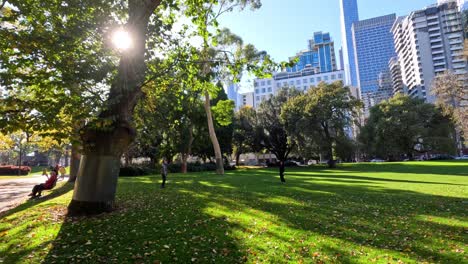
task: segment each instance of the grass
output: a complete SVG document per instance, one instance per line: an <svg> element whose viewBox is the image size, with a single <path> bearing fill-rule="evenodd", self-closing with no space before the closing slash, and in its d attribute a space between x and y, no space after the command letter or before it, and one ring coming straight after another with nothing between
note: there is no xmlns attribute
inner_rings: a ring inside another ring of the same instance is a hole
<svg viewBox="0 0 468 264"><path fill-rule="evenodd" d="M159 177L120 178L116 202L118 209L112 213L90 218L66 218L64 214L72 193L70 185L62 185L42 200L26 203L0 217L0 259L5 263L192 263L402 263L467 263L468 197L468 162L424 162L369 164L346 164L333 171L320 167L287 169L285 186L280 183L275 169L243 169L220 176L209 173L187 174L170 174L167 189L159 189Z"/></svg>

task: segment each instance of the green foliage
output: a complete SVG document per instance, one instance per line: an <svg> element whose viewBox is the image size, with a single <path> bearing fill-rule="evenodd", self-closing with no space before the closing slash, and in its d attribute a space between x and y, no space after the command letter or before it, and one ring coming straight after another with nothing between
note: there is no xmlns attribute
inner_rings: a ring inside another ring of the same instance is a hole
<svg viewBox="0 0 468 264"><path fill-rule="evenodd" d="M432 104L426 103L422 100L403 95L398 95L371 108L369 118L360 135L360 141L367 147L366 151L372 156L393 159L400 159L404 154L408 158L412 159L415 153L423 153L427 152L440 153L453 153L455 144L452 137L453 129L453 125L449 118L443 115L441 110Z"/></svg>
<svg viewBox="0 0 468 264"><path fill-rule="evenodd" d="M399 263L464 263L466 255L465 231L468 226L466 209L463 205L468 197L464 191L468 183L467 162L410 162L381 164L345 164L342 169L331 170L321 167L291 168L288 189L276 183L274 169L237 170L221 176L211 173L169 174L166 189L158 189L161 176L132 178L120 178L116 202L119 210L91 218L65 218L66 208L72 197L72 185L59 186L54 190L45 192L43 199L27 202L0 217L0 257L4 263L101 262L112 263L189 263L193 262L238 263L283 263L287 262L308 263Z"/></svg>
<svg viewBox="0 0 468 264"><path fill-rule="evenodd" d="M344 87L342 82L336 82L329 84L322 82L316 87L312 87L308 92L290 100L286 103L281 114L282 118L287 125L286 129L292 138L301 146L300 150L310 155L324 153L327 160L331 160L338 156L344 160L348 160L352 152L352 145L350 141L347 137L346 129L350 129L357 117L361 102L351 96L348 88Z"/></svg>
<svg viewBox="0 0 468 264"><path fill-rule="evenodd" d="M219 100L216 105L211 107L211 108L213 112L213 116L217 124L221 126L227 126L232 124L232 123L234 112L235 105L234 101L230 100Z"/></svg>
<svg viewBox="0 0 468 264"><path fill-rule="evenodd" d="M250 151L255 152L260 151L261 148L257 138L256 129L256 123L257 117L255 109L249 106L245 106L235 113L234 122L234 128L232 140L236 155L236 162L239 163L239 155Z"/></svg>
<svg viewBox="0 0 468 264"><path fill-rule="evenodd" d="M290 136L287 130L289 124L289 120L280 118L283 105L284 105L290 100L300 95L301 94L300 90L284 88L277 92L277 94L262 102L257 112L257 122L258 128L257 128L259 140L262 146L274 154L275 154L279 161L285 161L292 150L293 150L295 143Z"/></svg>
<svg viewBox="0 0 468 264"><path fill-rule="evenodd" d="M140 167L134 166L131 166L127 167L121 167L120 169L119 176L124 177L132 177L150 175L154 175L158 173L157 169L145 167L138 166Z"/></svg>

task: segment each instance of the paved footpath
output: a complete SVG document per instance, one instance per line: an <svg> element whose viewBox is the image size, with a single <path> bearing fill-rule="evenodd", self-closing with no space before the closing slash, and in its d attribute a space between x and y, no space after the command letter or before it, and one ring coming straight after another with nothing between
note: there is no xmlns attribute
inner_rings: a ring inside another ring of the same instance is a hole
<svg viewBox="0 0 468 264"><path fill-rule="evenodd" d="M31 191L34 185L43 183L48 179L44 176L40 176L26 177L22 178L20 176L15 179L0 179L0 213L10 209L21 203L29 198L28 195ZM64 181L68 180L67 176ZM60 177L58 181L61 181Z"/></svg>

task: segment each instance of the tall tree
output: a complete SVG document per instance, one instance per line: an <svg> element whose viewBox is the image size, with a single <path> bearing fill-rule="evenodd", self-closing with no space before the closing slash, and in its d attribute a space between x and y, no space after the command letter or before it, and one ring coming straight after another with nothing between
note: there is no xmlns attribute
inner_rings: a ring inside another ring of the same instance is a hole
<svg viewBox="0 0 468 264"><path fill-rule="evenodd" d="M336 146L339 141L345 140L347 136L346 130L351 128L358 114L358 111L361 105L360 101L352 97L348 88L344 87L342 82L338 81L331 84L323 82L316 87L312 87L307 93L297 97L287 102L282 115L283 119L290 120L288 130L293 135L300 133L299 137L307 137L315 140L315 142L325 154L329 167L335 167ZM299 130L296 126L300 126Z"/></svg>
<svg viewBox="0 0 468 264"><path fill-rule="evenodd" d="M141 96L142 87L156 74L163 70L164 64L148 67L147 59L154 59L154 53L148 52L164 44L180 3L190 10L197 10L205 3L216 5L217 1L198 1L152 0L102 1L79 0L67 1L41 1L33 0L21 1L9 0L7 5L12 7L6 12L2 12L2 21L10 25L1 29L0 47L2 51L0 57L2 86L6 87L8 92L2 102L2 120L15 130L14 124L21 124L20 114L24 112L36 125L37 130L51 128L46 126L57 126L55 120L58 113L65 111L73 115L84 109L86 125L80 129L83 157L75 187L73 199L69 207L70 214L83 214L97 213L110 210L114 201L120 157L135 137L135 131L132 124L133 109ZM123 28L131 37L133 44L129 50L117 52L109 45L112 33L118 28ZM85 94L95 95L96 100L82 101ZM193 11L189 16L194 17L195 22L201 19ZM81 116L70 120L82 120ZM68 104L73 107L62 107Z"/></svg>
<svg viewBox="0 0 468 264"><path fill-rule="evenodd" d="M236 161L236 165L239 166L240 164L240 155L247 152L251 151L255 151L256 137L255 131L256 121L256 113L254 109L249 106L245 106L240 109L235 115L233 124L234 128L232 140L233 144Z"/></svg>
<svg viewBox="0 0 468 264"><path fill-rule="evenodd" d="M468 74L458 75L453 72L448 71L438 75L434 78L431 91L437 98L437 103L447 116L453 116L453 120L456 125L456 130L454 134L457 147L461 147L461 136L468 136L468 87L465 82L468 78Z"/></svg>
<svg viewBox="0 0 468 264"><path fill-rule="evenodd" d="M257 115L258 119L257 124L260 129L260 141L262 146L269 151L274 154L279 162L279 171L280 179L282 183L286 182L284 175L285 169L285 163L289 155L295 146L294 142L289 135L286 128L291 125L288 119L284 119L280 117L282 111L282 107L286 104L288 100L297 96L301 93L299 90L283 88L277 92L277 94L269 98L261 103L257 111Z"/></svg>

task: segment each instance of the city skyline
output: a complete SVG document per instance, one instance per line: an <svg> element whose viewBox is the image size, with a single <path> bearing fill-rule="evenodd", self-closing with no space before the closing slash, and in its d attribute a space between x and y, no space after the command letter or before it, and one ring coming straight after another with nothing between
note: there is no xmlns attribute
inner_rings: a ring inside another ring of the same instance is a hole
<svg viewBox="0 0 468 264"><path fill-rule="evenodd" d="M227 13L220 19L221 26L228 25L232 32L242 37L245 42L253 44L260 50L265 50L277 61L285 61L289 58L307 47L308 40L313 38L313 34L318 31L329 32L331 37L335 43L335 48L337 52L342 46L342 41L340 23L340 17L339 0L328 0L326 5L321 4L322 0L293 0L291 5L284 5L284 1L276 0L262 1L262 6L259 10ZM409 15L410 12L421 9L427 6L437 3L437 0L415 0L409 1L403 0L385 1L363 0L357 0L359 11L359 18L362 20L394 13L398 16ZM336 53L337 61L339 61L338 52Z"/></svg>

